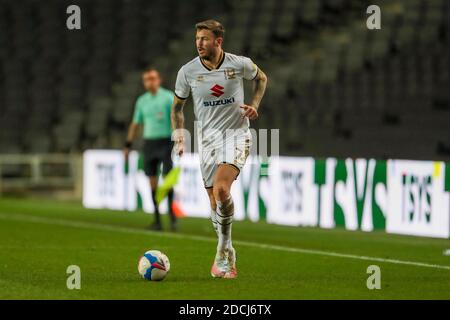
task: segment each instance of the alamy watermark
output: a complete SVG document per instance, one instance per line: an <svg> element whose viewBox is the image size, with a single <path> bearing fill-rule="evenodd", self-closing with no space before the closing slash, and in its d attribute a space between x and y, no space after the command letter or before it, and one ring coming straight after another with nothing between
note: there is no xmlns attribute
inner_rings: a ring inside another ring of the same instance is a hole
<svg viewBox="0 0 450 320"><path fill-rule="evenodd" d="M366 271L370 276L367 278L366 285L369 290L372 290L377 289L377 290L381 289L381 270L379 266L377 265L372 265L368 266Z"/></svg>
<svg viewBox="0 0 450 320"><path fill-rule="evenodd" d="M377 30L381 29L381 10L379 6L377 5L371 5L367 7L366 12L366 13L371 15L366 19L366 25L369 30Z"/></svg>
<svg viewBox="0 0 450 320"><path fill-rule="evenodd" d="M73 289L80 290L81 288L81 270L79 266L75 265L69 265L66 270L66 273L69 275L66 282L66 285L69 290L75 290Z"/></svg>
<svg viewBox="0 0 450 320"><path fill-rule="evenodd" d="M69 5L66 10L66 12L69 16L67 18L66 23L67 29L72 30L80 30L81 28L81 8L77 5Z"/></svg>
<svg viewBox="0 0 450 320"><path fill-rule="evenodd" d="M233 163L239 165L244 163L257 164L263 162L268 162L270 157L279 156L280 143L279 129L258 129L250 128L228 129L224 131L212 128L203 129L201 121L194 121L194 137L192 137L190 132L186 129L177 129L172 132L172 141L176 141L174 148L174 154L178 153L181 143L185 153L198 153L202 164L213 164L221 162Z"/></svg>

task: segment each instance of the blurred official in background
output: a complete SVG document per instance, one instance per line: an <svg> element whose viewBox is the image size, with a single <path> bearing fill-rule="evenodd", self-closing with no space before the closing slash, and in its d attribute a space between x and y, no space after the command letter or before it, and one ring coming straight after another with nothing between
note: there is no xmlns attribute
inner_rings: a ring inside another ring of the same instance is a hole
<svg viewBox="0 0 450 320"><path fill-rule="evenodd" d="M155 208L155 220L151 227L154 230L162 230L162 228L158 206L156 200L156 191L158 184L159 169L162 163L163 166L162 173L164 177L172 168L172 164L171 153L173 146L171 139L172 128L170 116L174 95L171 91L161 87L161 78L159 72L153 68L147 68L143 73L142 78L144 87L147 92L141 95L136 101L134 113L132 121L129 127L127 139L125 145L124 154L127 159L139 126L143 126L143 136L144 140L143 149L144 168L145 174L149 177L152 193L152 197ZM171 228L173 231L177 228L175 216L172 209L173 197L173 189L168 192L169 211L171 222Z"/></svg>

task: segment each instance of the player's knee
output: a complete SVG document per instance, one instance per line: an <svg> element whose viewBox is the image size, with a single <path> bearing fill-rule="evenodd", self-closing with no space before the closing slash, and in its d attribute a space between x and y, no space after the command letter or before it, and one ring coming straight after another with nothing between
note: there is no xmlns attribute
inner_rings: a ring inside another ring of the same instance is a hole
<svg viewBox="0 0 450 320"><path fill-rule="evenodd" d="M230 194L230 191L228 186L226 183L219 181L214 184L214 196L216 200L220 201L224 201L228 199Z"/></svg>

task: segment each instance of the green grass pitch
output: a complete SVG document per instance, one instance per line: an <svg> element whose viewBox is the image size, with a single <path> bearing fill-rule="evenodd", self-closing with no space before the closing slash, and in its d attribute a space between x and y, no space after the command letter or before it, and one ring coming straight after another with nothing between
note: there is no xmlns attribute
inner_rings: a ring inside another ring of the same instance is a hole
<svg viewBox="0 0 450 320"><path fill-rule="evenodd" d="M279 226L245 221L233 223L234 245L238 253L238 278L233 280L210 278L210 268L215 252L215 235L208 219L187 218L180 220L180 231L176 233L158 233L146 231L145 227L150 223L151 217L143 213L131 213L103 210L86 210L79 203L25 199L0 199L0 299L433 299L450 299L450 256L443 255L443 251L450 248L450 240L429 239L385 234L381 232L368 233L347 231L340 229L328 230ZM171 271L163 282L149 282L141 279L137 271L137 260L148 249L157 249L167 254L171 262ZM381 268L381 290L370 290L366 287L367 267L374 264ZM78 265L81 269L81 290L68 290L66 286L68 265Z"/></svg>

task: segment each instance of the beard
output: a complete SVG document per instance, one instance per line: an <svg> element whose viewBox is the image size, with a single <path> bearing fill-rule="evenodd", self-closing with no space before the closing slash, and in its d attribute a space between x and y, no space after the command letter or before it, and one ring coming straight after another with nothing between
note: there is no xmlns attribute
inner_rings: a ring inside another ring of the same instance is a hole
<svg viewBox="0 0 450 320"><path fill-rule="evenodd" d="M210 61L212 60L212 56L211 53L207 52L203 52L203 54L200 54L200 56L203 60Z"/></svg>
<svg viewBox="0 0 450 320"><path fill-rule="evenodd" d="M213 54L213 50L209 50L204 48L202 53L199 52L199 54L200 58L207 61L211 61L212 60L214 56Z"/></svg>

